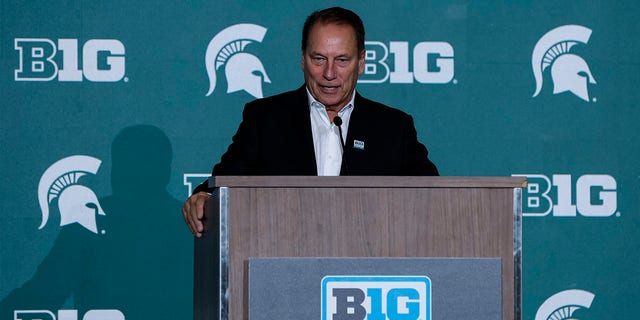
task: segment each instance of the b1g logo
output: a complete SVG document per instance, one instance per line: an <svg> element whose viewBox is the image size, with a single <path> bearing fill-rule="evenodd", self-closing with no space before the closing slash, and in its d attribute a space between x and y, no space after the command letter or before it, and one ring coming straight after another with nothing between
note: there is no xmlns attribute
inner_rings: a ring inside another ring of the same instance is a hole
<svg viewBox="0 0 640 320"><path fill-rule="evenodd" d="M113 39L95 39L89 40L82 46L82 70L79 64L79 48L77 39L58 39L57 43L49 39L37 38L16 38L14 43L19 55L19 64L15 72L15 81L51 81L57 77L59 81L81 81L85 78L90 81L97 82L115 82L124 78L125 72L125 47L120 41Z"/></svg>
<svg viewBox="0 0 640 320"><path fill-rule="evenodd" d="M14 313L14 320L78 320L78 310L59 310L56 318L55 314L48 310L16 310ZM85 313L81 320L125 320L125 317L122 312L116 309L108 309L104 310L91 310Z"/></svg>
<svg viewBox="0 0 640 320"><path fill-rule="evenodd" d="M183 176L183 185L187 187L187 197L191 195L194 189L205 180L211 176L211 174L209 173L184 173Z"/></svg>
<svg viewBox="0 0 640 320"><path fill-rule="evenodd" d="M357 83L383 83L387 81L391 83L411 83L415 82L427 84L447 83L451 82L456 83L454 79L454 49L448 42L420 42L413 47L412 53L413 71L410 71L409 42L394 41L390 42L388 48L384 43L376 41L365 41L366 50L364 71Z"/></svg>
<svg viewBox="0 0 640 320"><path fill-rule="evenodd" d="M550 178L540 174L514 174L511 176L525 176L527 180L527 186L523 191L523 216L541 217L553 212L553 216L560 217L574 217L578 214L587 217L607 217L620 214L617 210L617 182L611 175L600 175L589 174L580 176L575 182L575 188L570 174L555 174ZM575 190L575 203L573 194ZM555 189L555 194L551 193Z"/></svg>
<svg viewBox="0 0 640 320"><path fill-rule="evenodd" d="M328 276L322 279L322 320L431 320L431 280L425 276Z"/></svg>

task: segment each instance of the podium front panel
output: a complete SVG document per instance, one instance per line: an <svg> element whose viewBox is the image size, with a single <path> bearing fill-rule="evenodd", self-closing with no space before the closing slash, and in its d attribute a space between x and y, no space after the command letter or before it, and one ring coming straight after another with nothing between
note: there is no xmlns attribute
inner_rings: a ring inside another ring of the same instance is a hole
<svg viewBox="0 0 640 320"><path fill-rule="evenodd" d="M299 257L421 258L428 257L501 258L503 319L520 319L520 265L521 259L519 222L521 214L518 202L513 201L519 197L522 180L502 179L496 182L490 178L474 179L457 179L442 177L360 177L343 180L338 177L286 177L279 183L277 178L263 176L264 180L250 178L237 185L218 189L207 205L205 236L195 241L196 285L201 290L209 290L198 284L202 272L209 270L220 276L220 282L213 285L218 296L221 319L248 319L248 258ZM215 245L219 245L218 265L211 261L206 265L202 256L210 256ZM201 315L211 314L197 309L206 307L207 302L196 302L195 319L212 319ZM200 300L214 294L204 294L195 290L193 299ZM206 246L198 243L210 242L216 244Z"/></svg>

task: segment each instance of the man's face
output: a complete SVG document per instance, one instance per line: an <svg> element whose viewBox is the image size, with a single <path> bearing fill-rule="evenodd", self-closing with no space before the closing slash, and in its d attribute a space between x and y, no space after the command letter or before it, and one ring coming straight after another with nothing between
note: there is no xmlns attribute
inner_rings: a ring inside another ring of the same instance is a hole
<svg viewBox="0 0 640 320"><path fill-rule="evenodd" d="M302 67L306 84L312 96L328 109L337 112L349 102L353 91L356 85L358 77L364 70L364 63L365 51L358 52L355 32L352 27L346 24L324 24L318 23L310 29L306 50L302 52Z"/></svg>

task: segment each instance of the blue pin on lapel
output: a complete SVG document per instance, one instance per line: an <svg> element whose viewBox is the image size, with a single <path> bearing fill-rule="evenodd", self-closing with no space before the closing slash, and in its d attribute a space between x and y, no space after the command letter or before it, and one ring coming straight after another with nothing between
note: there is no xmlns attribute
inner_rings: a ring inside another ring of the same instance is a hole
<svg viewBox="0 0 640 320"><path fill-rule="evenodd" d="M364 150L364 143L363 141L355 140L354 139L353 148L361 150Z"/></svg>

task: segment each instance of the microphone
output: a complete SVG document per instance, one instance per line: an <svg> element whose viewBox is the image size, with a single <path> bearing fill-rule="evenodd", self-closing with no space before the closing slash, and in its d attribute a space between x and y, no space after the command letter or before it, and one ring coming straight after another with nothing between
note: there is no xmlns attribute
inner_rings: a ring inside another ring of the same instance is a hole
<svg viewBox="0 0 640 320"><path fill-rule="evenodd" d="M343 138L341 127L342 123L342 121L341 117L337 116L335 116L333 120L333 122L338 128L339 129L340 141L342 148L344 154L345 144Z"/></svg>
<svg viewBox="0 0 640 320"><path fill-rule="evenodd" d="M333 123L338 127L340 138L339 136L342 149L342 162L344 166L345 172L343 173L347 176L349 171L348 166L346 160L344 156L345 150L345 143L343 139L343 136L341 126L343 122L342 121L341 117L340 117L336 115L333 119Z"/></svg>

